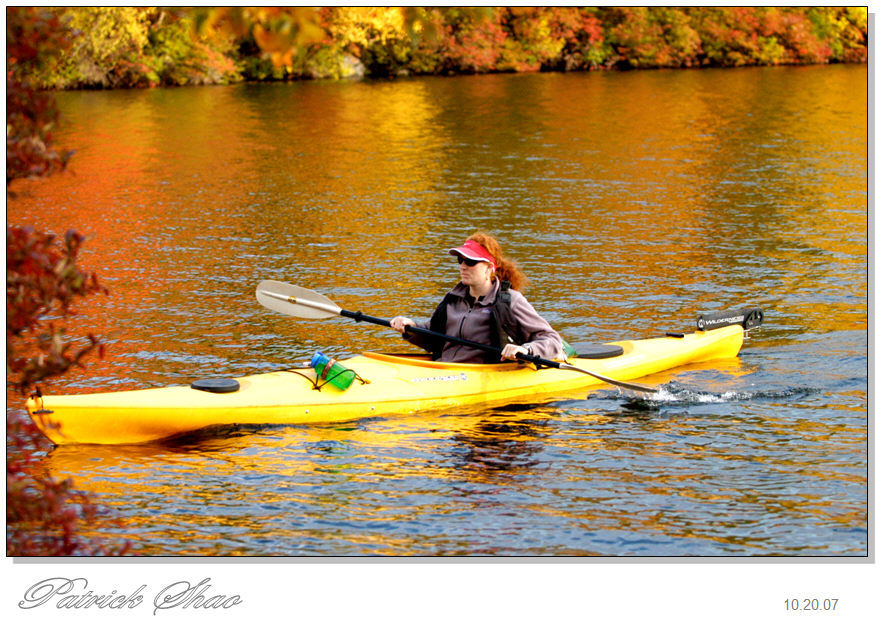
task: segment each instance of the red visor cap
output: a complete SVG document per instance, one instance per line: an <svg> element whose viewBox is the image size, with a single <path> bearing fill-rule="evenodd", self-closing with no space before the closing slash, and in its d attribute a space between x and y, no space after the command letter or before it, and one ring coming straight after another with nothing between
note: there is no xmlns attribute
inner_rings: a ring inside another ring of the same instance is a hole
<svg viewBox="0 0 880 622"><path fill-rule="evenodd" d="M493 256L480 244L473 240L468 240L458 248L449 249L449 254L454 255L460 255L468 259L490 263L494 269L497 269L497 265Z"/></svg>

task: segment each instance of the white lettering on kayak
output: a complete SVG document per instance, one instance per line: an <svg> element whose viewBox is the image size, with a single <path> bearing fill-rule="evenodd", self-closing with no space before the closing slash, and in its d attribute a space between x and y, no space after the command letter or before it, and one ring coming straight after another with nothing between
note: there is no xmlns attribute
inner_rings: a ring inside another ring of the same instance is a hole
<svg viewBox="0 0 880 622"><path fill-rule="evenodd" d="M445 382L466 381L468 376L463 372L459 374L440 376L436 376L420 378L416 378L410 379L414 382Z"/></svg>
<svg viewBox="0 0 880 622"><path fill-rule="evenodd" d="M719 324L742 324L746 318L742 315L737 316L732 316L721 318L712 319L708 318L699 318L698 324L698 328L702 329L707 326L713 326Z"/></svg>

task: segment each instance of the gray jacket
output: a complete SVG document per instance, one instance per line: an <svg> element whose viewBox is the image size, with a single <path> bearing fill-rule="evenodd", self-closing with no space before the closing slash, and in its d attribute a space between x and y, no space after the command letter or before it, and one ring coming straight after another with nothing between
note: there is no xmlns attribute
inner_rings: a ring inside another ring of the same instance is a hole
<svg viewBox="0 0 880 622"><path fill-rule="evenodd" d="M491 344L492 310L501 283L496 279L493 289L488 295L475 301L469 294L468 287L459 282L449 293L445 334L481 343ZM510 289L511 311L517 326L517 332L524 337L520 345L528 346L532 355L550 359L564 359L561 336L535 310L525 297L518 291ZM464 345L447 342L444 346L439 360L449 362L482 363L486 360L486 352ZM406 333L403 338L427 350L431 349L430 340L420 335ZM430 329L430 320L417 324L422 328Z"/></svg>

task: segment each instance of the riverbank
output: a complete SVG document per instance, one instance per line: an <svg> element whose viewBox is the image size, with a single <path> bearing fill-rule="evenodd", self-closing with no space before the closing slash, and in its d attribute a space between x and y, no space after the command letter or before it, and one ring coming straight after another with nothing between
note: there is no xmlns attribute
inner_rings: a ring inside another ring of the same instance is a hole
<svg viewBox="0 0 880 622"><path fill-rule="evenodd" d="M55 17L66 27L70 46L52 62L45 62L33 79L44 89L89 89L173 86L285 80L390 78L402 76L555 71L578 71L790 65L867 62L867 11L865 7L485 7L481 8L343 7L264 9L231 8L81 7L62 9L27 9L31 23Z"/></svg>

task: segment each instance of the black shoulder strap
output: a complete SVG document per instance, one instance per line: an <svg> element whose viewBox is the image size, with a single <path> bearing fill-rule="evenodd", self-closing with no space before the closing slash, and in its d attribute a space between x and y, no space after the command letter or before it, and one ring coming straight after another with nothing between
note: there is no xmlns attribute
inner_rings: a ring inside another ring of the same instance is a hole
<svg viewBox="0 0 880 622"><path fill-rule="evenodd" d="M456 298L451 293L447 293L434 311L430 320L429 326L432 331L438 333L445 334L447 329L447 307ZM433 360L439 360L446 342L441 339L433 339L430 345L430 350Z"/></svg>
<svg viewBox="0 0 880 622"><path fill-rule="evenodd" d="M516 322L512 310L512 298L510 293L511 285L509 281L502 281L491 309L491 320L492 324L490 334L493 347L502 348L508 343L524 343L525 339L519 335ZM429 326L432 331L440 333L447 333L447 306L458 298L452 294L448 292L435 310L430 320ZM441 339L435 339L431 344L430 350L434 360L439 360L446 342ZM500 356L486 353L486 363L495 363L500 362Z"/></svg>
<svg viewBox="0 0 880 622"><path fill-rule="evenodd" d="M524 340L519 333L512 309L512 298L510 292L511 285L509 281L502 281L492 309L493 327L492 333L493 346L501 348L508 343L524 344Z"/></svg>

